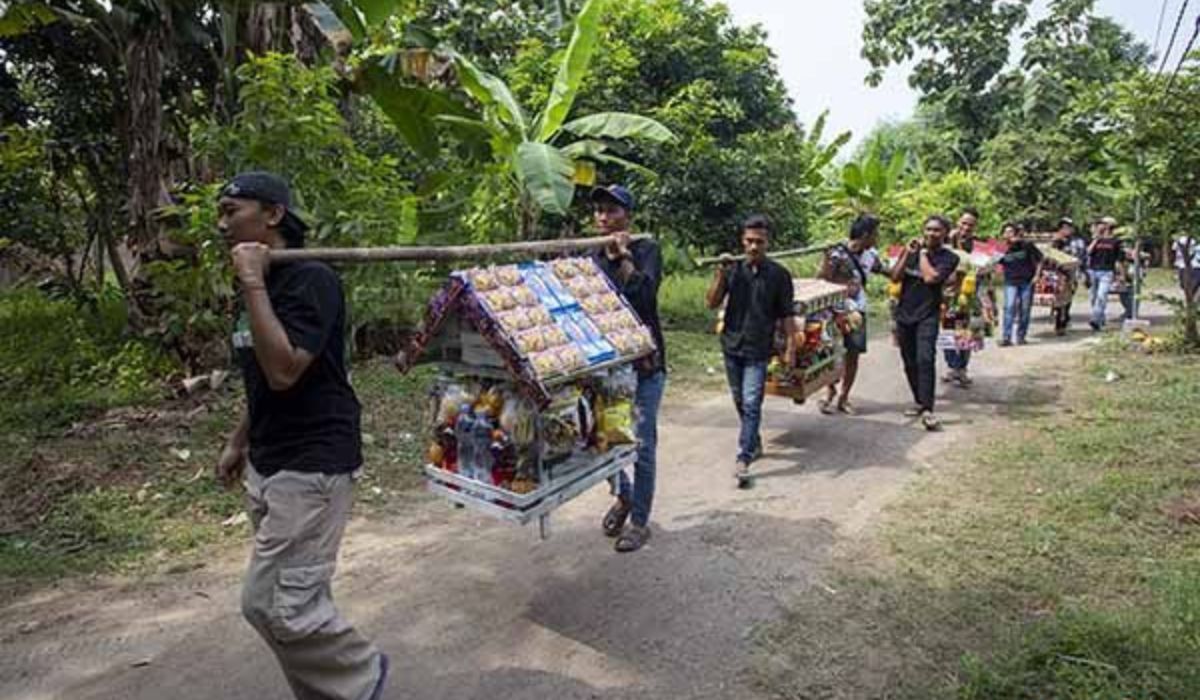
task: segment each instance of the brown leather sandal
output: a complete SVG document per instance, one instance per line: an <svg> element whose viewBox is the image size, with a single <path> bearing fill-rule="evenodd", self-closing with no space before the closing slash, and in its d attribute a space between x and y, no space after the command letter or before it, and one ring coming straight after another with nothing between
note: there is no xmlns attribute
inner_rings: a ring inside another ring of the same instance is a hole
<svg viewBox="0 0 1200 700"><path fill-rule="evenodd" d="M602 522L602 528L605 536L614 538L619 536L625 528L626 523L631 512L631 505L618 496L617 503L612 506L606 514Z"/></svg>
<svg viewBox="0 0 1200 700"><path fill-rule="evenodd" d="M623 553L627 553L636 551L640 549L648 542L651 537L651 532L648 525L639 526L635 524L626 530L615 542L615 551Z"/></svg>

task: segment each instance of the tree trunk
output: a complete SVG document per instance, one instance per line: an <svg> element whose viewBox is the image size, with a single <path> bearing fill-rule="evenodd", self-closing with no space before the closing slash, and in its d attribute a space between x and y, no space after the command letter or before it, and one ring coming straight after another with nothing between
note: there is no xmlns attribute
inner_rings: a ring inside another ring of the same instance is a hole
<svg viewBox="0 0 1200 700"><path fill-rule="evenodd" d="M169 13L158 14L138 29L130 39L125 52L125 65L129 111L128 173L129 193L128 211L131 248L139 258L152 258L157 254L161 226L156 217L156 211L170 201L164 180L164 167L162 156L163 113L162 108L163 57L169 35Z"/></svg>

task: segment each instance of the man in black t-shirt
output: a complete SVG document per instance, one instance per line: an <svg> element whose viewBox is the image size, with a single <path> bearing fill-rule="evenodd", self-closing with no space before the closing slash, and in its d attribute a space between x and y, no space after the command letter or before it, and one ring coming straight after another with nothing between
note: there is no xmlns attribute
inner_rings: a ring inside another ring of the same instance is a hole
<svg viewBox="0 0 1200 700"><path fill-rule="evenodd" d="M1003 270L1005 290L1004 316L1000 346L1010 346L1014 339L1014 327L1016 344L1024 346L1031 320L1033 297L1033 282L1040 272L1044 256L1035 244L1025 239L1022 228L1013 222L1004 226L1004 238L1008 248L999 261Z"/></svg>
<svg viewBox="0 0 1200 700"><path fill-rule="evenodd" d="M745 254L744 261L725 263L718 267L706 296L708 308L716 309L726 302L721 340L728 380L734 404L740 418L741 427L734 475L742 484L749 475L750 464L762 455L760 428L768 364L773 353L776 327L782 320L788 341L785 360L788 366L793 366L795 330L793 311L794 293L792 277L787 269L767 257L770 237L770 223L764 216L752 216L743 223L741 240Z"/></svg>
<svg viewBox="0 0 1200 700"><path fill-rule="evenodd" d="M1108 297L1115 281L1124 275L1124 264L1125 254L1123 246L1114 233L1116 220L1106 217L1100 221L1096 229L1096 236L1088 247L1088 272L1091 284L1090 288L1091 316L1090 326L1095 331L1101 331L1106 321Z"/></svg>
<svg viewBox="0 0 1200 700"><path fill-rule="evenodd" d="M291 197L287 183L271 173L251 172L238 175L222 190L218 204L220 232L232 249L232 260L240 290L240 312L233 338L234 353L244 375L248 408L221 454L216 469L218 478L230 487L243 475L249 515L255 533L254 549L242 592L242 613L273 650L296 698L380 698L387 676L389 659L337 613L330 592L339 546L351 510L354 477L361 468L360 406L348 380L345 352L345 302L340 280L331 269L320 263L270 264L270 249L302 247L306 226L290 209Z"/></svg>
<svg viewBox="0 0 1200 700"><path fill-rule="evenodd" d="M660 248L654 240L631 241L630 229L635 200L630 191L619 185L596 189L591 194L594 221L600 233L613 237L614 242L593 257L596 262L651 331L657 347L655 353L636 364L638 379L635 396L635 431L638 442L638 452L632 484L623 470L617 477L617 501L609 510L601 523L605 534L616 539L614 547L619 552L632 552L642 548L651 536L649 522L656 482L657 420L666 384L665 346L659 317L657 295L661 284L663 263ZM626 519L632 519L632 525L626 530Z"/></svg>
<svg viewBox="0 0 1200 700"><path fill-rule="evenodd" d="M901 295L895 310L896 333L906 374L916 405L904 413L912 417L919 417L926 429L932 431L940 429L941 425L934 412L936 381L936 350L941 310L943 286L959 265L959 256L943 246L951 225L944 217L935 215L924 222L924 241L914 239L902 251L891 273L892 281L902 283Z"/></svg>

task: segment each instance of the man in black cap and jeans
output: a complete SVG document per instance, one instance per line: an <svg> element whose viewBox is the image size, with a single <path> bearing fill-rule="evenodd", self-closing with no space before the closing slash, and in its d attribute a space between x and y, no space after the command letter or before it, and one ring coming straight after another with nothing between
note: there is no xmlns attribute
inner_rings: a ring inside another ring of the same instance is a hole
<svg viewBox="0 0 1200 700"><path fill-rule="evenodd" d="M657 294L661 284L663 263L660 248L653 240L631 240L630 218L635 206L634 196L625 187L613 185L606 188L596 188L591 195L595 224L600 233L613 237L614 241L595 256L595 260L652 333L657 346L656 353L636 363L638 378L635 399L635 432L639 444L632 485L624 471L619 474L617 485L617 501L604 517L602 526L606 535L616 538L615 548L619 553L639 550L650 538L649 520L655 488L657 440L657 419L666 384L665 346L658 313ZM633 520L630 528L625 527L627 518Z"/></svg>
<svg viewBox="0 0 1200 700"><path fill-rule="evenodd" d="M330 593L338 550L352 506L354 479L361 468L360 406L348 379L345 352L345 299L339 278L328 266L313 261L270 265L271 249L303 247L306 225L291 210L290 189L285 181L271 173L251 172L237 175L220 193L218 227L229 246L240 292L240 311L233 338L234 355L243 369L248 408L222 452L216 468L217 477L229 487L243 476L248 512L254 531L254 546L242 593L242 613L273 650L297 699L378 700L388 675L388 658L337 613Z"/></svg>

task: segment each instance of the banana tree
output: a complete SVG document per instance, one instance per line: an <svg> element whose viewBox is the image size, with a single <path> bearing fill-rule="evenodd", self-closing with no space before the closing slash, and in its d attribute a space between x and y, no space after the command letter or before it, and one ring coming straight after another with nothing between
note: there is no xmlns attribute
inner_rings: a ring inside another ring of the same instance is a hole
<svg viewBox="0 0 1200 700"><path fill-rule="evenodd" d="M661 144L675 139L671 131L651 117L621 112L604 112L568 120L580 86L589 69L598 39L605 0L587 0L573 19L572 37L560 61L547 101L532 119L502 79L486 72L460 53L454 56L462 89L481 107L479 116L441 115L435 120L465 131L473 131L487 140L493 161L515 192L520 206L520 233L523 238L533 237L540 212L567 215L574 196L577 175L586 175L589 164L606 163L637 170L645 169L618 156L613 149L619 142L635 140Z"/></svg>
<svg viewBox="0 0 1200 700"><path fill-rule="evenodd" d="M902 150L895 152L889 162L885 162L877 144L872 146L861 162L847 163L831 184L828 202L836 215L849 217L862 213L881 214L896 202L908 160L908 154Z"/></svg>

